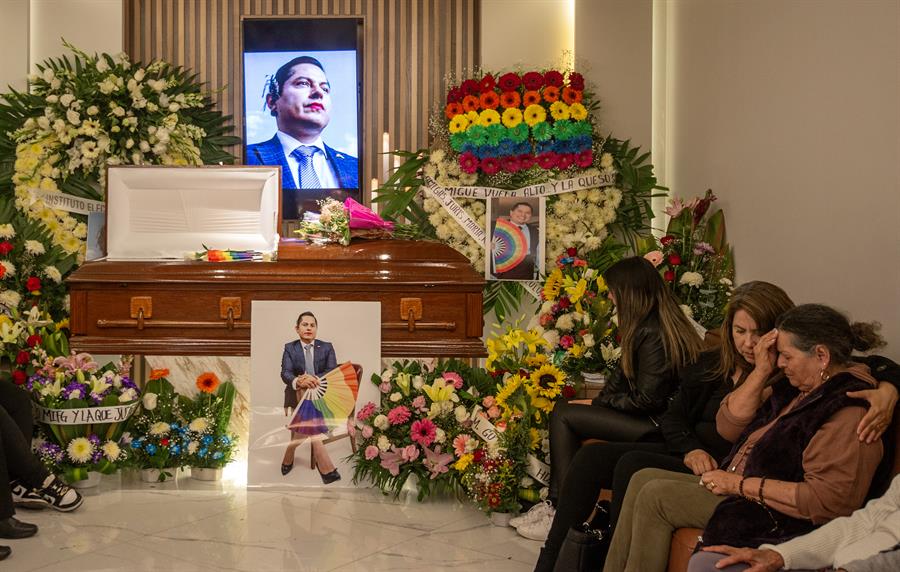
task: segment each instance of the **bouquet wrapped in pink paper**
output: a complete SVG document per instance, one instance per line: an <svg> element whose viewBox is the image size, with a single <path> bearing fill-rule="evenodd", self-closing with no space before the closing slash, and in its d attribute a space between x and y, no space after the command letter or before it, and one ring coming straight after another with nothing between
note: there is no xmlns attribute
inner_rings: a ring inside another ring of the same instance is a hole
<svg viewBox="0 0 900 572"><path fill-rule="evenodd" d="M351 198L347 198L343 204L333 199L318 201L321 210L320 214L306 213L300 229L295 232L302 238L318 244L324 244L336 242L345 246L349 245L351 238L365 238L370 239L393 238L396 229L395 223L385 220L368 208Z"/></svg>

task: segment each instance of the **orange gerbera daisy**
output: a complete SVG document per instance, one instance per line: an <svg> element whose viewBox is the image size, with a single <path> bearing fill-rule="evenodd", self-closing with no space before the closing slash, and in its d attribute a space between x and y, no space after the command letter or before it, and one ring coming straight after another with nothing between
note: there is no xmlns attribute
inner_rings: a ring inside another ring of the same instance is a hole
<svg viewBox="0 0 900 572"><path fill-rule="evenodd" d="M500 103L500 99L495 91L488 91L481 94L480 99L480 104L482 108L487 109L496 109Z"/></svg>
<svg viewBox="0 0 900 572"><path fill-rule="evenodd" d="M544 100L550 103L556 102L560 96L560 89L554 86L546 86L543 90L543 96Z"/></svg>
<svg viewBox="0 0 900 572"><path fill-rule="evenodd" d="M573 103L580 103L583 98L583 92L567 86L568 87L563 88L562 94L562 98L564 102L570 105Z"/></svg>
<svg viewBox="0 0 900 572"><path fill-rule="evenodd" d="M152 369L149 376L149 380L156 380L168 377L170 373L169 369L163 368L158 369Z"/></svg>
<svg viewBox="0 0 900 572"><path fill-rule="evenodd" d="M455 116L463 113L463 108L460 104L455 102L451 102L445 106L445 115L447 119L451 119Z"/></svg>
<svg viewBox="0 0 900 572"><path fill-rule="evenodd" d="M522 105L527 108L528 106L540 103L541 99L541 95L538 91L534 90L535 91L526 91L522 98Z"/></svg>
<svg viewBox="0 0 900 572"><path fill-rule="evenodd" d="M519 107L521 100L519 93L515 91L511 91L507 92L503 92L500 96L500 105L506 108L515 108Z"/></svg>
<svg viewBox="0 0 900 572"><path fill-rule="evenodd" d="M196 385L201 392L208 393L213 393L217 389L220 384L220 381L216 374L212 372L205 372L197 376Z"/></svg>
<svg viewBox="0 0 900 572"><path fill-rule="evenodd" d="M463 98L462 104L464 111L477 111L479 108L479 98L471 95L468 95Z"/></svg>

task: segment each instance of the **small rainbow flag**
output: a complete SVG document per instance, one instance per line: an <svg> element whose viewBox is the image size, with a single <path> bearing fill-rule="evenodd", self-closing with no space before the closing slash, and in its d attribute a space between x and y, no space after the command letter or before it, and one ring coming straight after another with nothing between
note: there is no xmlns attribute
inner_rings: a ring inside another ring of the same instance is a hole
<svg viewBox="0 0 900 572"><path fill-rule="evenodd" d="M501 273L506 272L514 268L524 260L528 253L526 237L520 228L506 219L497 219L492 238L492 251L495 273Z"/></svg>

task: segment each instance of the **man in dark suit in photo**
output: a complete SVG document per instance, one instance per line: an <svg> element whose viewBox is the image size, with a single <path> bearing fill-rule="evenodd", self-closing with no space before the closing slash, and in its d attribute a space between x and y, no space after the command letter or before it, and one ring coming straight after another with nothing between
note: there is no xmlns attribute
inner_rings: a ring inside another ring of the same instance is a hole
<svg viewBox="0 0 900 572"><path fill-rule="evenodd" d="M317 331L317 320L313 313L307 311L299 315L295 328L300 339L285 344L281 368L281 379L285 385L284 396L285 415L291 416L299 406L301 410L301 425L291 427L291 441L285 452L281 468L282 475L288 474L293 468L295 451L305 439L328 433L323 414L313 407L309 400L303 400L302 404L299 397L304 391L316 388L319 384L318 377L338 367L332 343L316 339ZM341 478L320 439L312 439L311 446L323 483L328 484Z"/></svg>
<svg viewBox="0 0 900 572"><path fill-rule="evenodd" d="M527 202L516 202L510 210L508 217L509 222L518 227L525 237L528 255L517 265L506 272L496 272L492 263L491 271L494 278L508 280L532 280L536 278L538 270L539 244L540 237L538 225L530 224L533 213L531 205ZM491 236L493 236L496 223L491 228Z"/></svg>
<svg viewBox="0 0 900 572"><path fill-rule="evenodd" d="M332 101L331 90L324 68L318 60L309 56L299 56L281 66L269 82L265 103L276 120L277 130L276 135L267 141L247 146L247 165L280 165L282 169L282 190L358 189L358 159L334 149L323 143L322 132L330 123ZM298 197L298 192L286 192L283 198L283 212L286 219L295 218L309 206L309 202ZM322 198L328 194L310 193L311 199Z"/></svg>

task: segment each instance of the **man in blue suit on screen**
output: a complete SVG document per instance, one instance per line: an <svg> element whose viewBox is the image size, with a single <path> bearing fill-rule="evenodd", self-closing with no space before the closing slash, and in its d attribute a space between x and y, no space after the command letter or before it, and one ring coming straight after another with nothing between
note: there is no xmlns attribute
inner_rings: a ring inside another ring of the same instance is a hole
<svg viewBox="0 0 900 572"><path fill-rule="evenodd" d="M323 66L316 58L301 55L281 66L269 82L266 104L275 120L278 130L275 136L265 142L249 145L247 149L247 165L280 165L282 169L282 189L358 189L358 159L325 145L320 134L329 125L332 102L329 83ZM297 193L286 193L285 219L294 213L286 198Z"/></svg>

